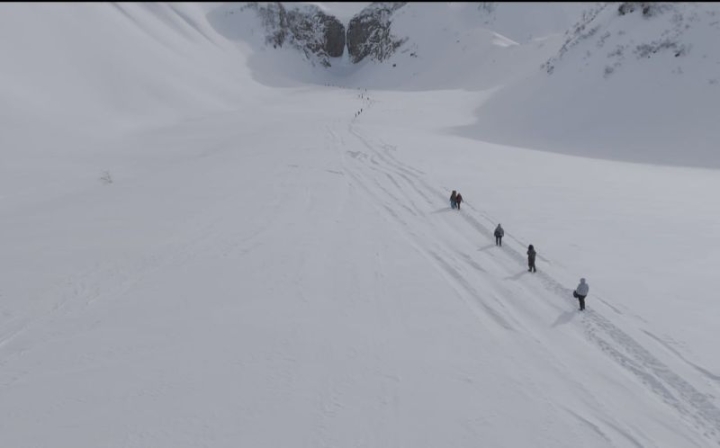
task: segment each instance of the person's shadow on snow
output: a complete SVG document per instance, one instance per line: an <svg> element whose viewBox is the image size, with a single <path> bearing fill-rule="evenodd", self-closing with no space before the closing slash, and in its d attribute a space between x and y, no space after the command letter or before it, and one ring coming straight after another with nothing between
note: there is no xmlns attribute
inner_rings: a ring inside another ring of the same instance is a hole
<svg viewBox="0 0 720 448"><path fill-rule="evenodd" d="M566 311L560 315L552 325L552 328L565 324L571 321L577 313L573 311Z"/></svg>
<svg viewBox="0 0 720 448"><path fill-rule="evenodd" d="M434 214L446 212L450 212L448 211L454 210L450 207L446 207L439 209L430 213Z"/></svg>
<svg viewBox="0 0 720 448"><path fill-rule="evenodd" d="M484 251L492 248L496 246L495 244L489 244L487 245L477 249L479 251Z"/></svg>
<svg viewBox="0 0 720 448"><path fill-rule="evenodd" d="M524 270L514 275L507 277L503 278L506 280L516 280L520 278L522 276L530 272L528 270Z"/></svg>

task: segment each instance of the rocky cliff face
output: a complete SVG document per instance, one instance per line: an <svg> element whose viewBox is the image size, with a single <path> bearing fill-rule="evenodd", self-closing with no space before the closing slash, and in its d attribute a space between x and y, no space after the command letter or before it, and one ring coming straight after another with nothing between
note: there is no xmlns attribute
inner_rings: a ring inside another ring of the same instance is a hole
<svg viewBox="0 0 720 448"><path fill-rule="evenodd" d="M352 62L357 63L368 57L379 62L389 58L407 39L394 36L391 32L392 15L407 3L405 2L375 2L364 9L349 21L347 35L347 41L348 51Z"/></svg>
<svg viewBox="0 0 720 448"><path fill-rule="evenodd" d="M313 5L302 5L289 9L279 2L265 3L251 2L243 6L240 10L251 10L255 11L267 33L265 43L276 48L288 45L303 52L311 63L317 62L327 67L331 66L330 59L342 56L345 46L345 27L336 17L325 14L320 8Z"/></svg>
<svg viewBox="0 0 720 448"><path fill-rule="evenodd" d="M253 14L259 18L265 45L270 45L274 48L289 46L303 52L312 64L319 63L326 67L331 67L331 59L342 56L347 46L350 59L354 64L368 58L380 62L389 58L408 39L397 37L391 33L392 16L407 2L375 2L366 7L351 19L346 32L345 26L335 17L326 13L317 6L308 4L284 4L280 2L249 2L229 7L215 15L226 17L237 13L244 14Z"/></svg>

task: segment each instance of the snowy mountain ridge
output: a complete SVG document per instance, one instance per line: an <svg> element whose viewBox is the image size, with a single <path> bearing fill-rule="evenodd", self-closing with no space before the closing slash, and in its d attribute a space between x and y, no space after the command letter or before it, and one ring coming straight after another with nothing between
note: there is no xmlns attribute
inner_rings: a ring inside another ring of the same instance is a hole
<svg viewBox="0 0 720 448"><path fill-rule="evenodd" d="M563 39L540 65L528 71L525 78L498 92L476 111L477 123L459 130L464 135L520 146L532 144L539 149L577 155L649 163L720 167L716 142L720 139L720 131L715 124L720 117L720 49L713 43L720 41L720 5L716 3L605 3L591 6L565 34Z"/></svg>
<svg viewBox="0 0 720 448"><path fill-rule="evenodd" d="M566 33L567 38L556 55L547 61L543 66L551 74L556 65L571 48L588 40L587 58L593 58L595 52L606 52L607 62L604 71L604 76L609 76L622 65L627 56L633 55L638 60L651 58L655 55L679 58L686 57L692 48L698 32L715 29L716 37L720 38L719 25L720 10L716 5L700 3L664 3L627 2L603 4L585 12L582 19L570 30ZM638 37L626 31L623 22L629 20L623 16L639 16L643 18L642 22L647 31L639 42ZM682 61L677 61L678 67L682 67ZM705 53L700 57L707 58L709 54ZM701 49L703 40L699 39Z"/></svg>
<svg viewBox="0 0 720 448"><path fill-rule="evenodd" d="M421 23L437 23L447 27L447 11L458 17L451 20L455 26L464 21L464 27L476 27L481 24L504 33L508 32L524 42L539 34L541 37L548 32L559 32L570 16L580 8L551 3L539 8L531 3L507 4L495 3L465 4L459 3L425 6L404 2L372 2L357 12L344 24L333 16L332 8L320 3L247 2L225 5L212 11L210 19L221 32L231 30L229 34L250 41L255 40L242 33L241 29L254 28L251 17L239 18L242 14L253 13L259 21L260 33L265 35L263 45L281 48L287 39L291 46L305 55L308 62L312 65L319 61L323 67L333 66L332 58L340 58L346 48L351 63L357 64L366 59L381 63L394 55L402 46L416 48L416 44L403 45L409 41L413 42L423 34L422 27L408 34L397 30L392 23L399 13L415 16L426 8L434 9L440 13L438 17L426 16L417 19ZM528 9L533 10L533 20L525 19L518 21L518 17L530 17L526 13Z"/></svg>
<svg viewBox="0 0 720 448"><path fill-rule="evenodd" d="M407 39L397 38L391 34L391 18L394 12L403 7L406 3L378 2L372 3L357 13L345 24L317 4L272 2L250 2L246 3L225 5L211 12L210 19L221 30L229 30L230 35L237 33L249 42L256 41L254 37L256 26L259 34L264 35L263 46L277 49L286 44L304 54L306 61L313 66L317 63L325 67L332 67L333 59L340 58L347 51L353 63L357 63L368 57L375 61L381 62L389 57ZM258 24L253 24L253 15L258 19Z"/></svg>

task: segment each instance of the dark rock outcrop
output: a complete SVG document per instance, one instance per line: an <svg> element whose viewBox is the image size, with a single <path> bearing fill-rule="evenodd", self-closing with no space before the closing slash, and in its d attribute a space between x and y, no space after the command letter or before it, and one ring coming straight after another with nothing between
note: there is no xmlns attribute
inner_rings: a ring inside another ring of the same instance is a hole
<svg viewBox="0 0 720 448"><path fill-rule="evenodd" d="M642 15L647 18L663 13L669 9L669 5L657 2L624 2L619 5L618 10L620 16L632 13L636 10L642 11Z"/></svg>
<svg viewBox="0 0 720 448"><path fill-rule="evenodd" d="M374 2L362 10L351 19L346 32L345 26L335 17L326 13L317 6L310 4L290 4L278 2L248 2L224 11L225 16L239 12L254 13L260 20L264 43L275 48L290 47L301 51L313 65L319 63L326 67L331 66L331 59L342 56L347 46L351 62L357 63L367 58L380 62L389 58L408 39L398 37L392 34L391 27L393 15L408 3L404 2Z"/></svg>
<svg viewBox="0 0 720 448"><path fill-rule="evenodd" d="M408 38L399 38L391 34L391 19L394 13L406 4L406 2L375 2L365 8L350 20L347 32L347 41L348 51L352 62L357 63L368 57L379 62L389 58Z"/></svg>
<svg viewBox="0 0 720 448"><path fill-rule="evenodd" d="M244 5L243 9L250 9L256 12L267 32L265 42L275 48L282 47L288 45L303 52L312 64L316 61L327 67L331 65L329 59L342 56L345 46L345 27L336 17L325 14L319 7L312 5L302 5L288 10L281 2L264 3L252 2Z"/></svg>

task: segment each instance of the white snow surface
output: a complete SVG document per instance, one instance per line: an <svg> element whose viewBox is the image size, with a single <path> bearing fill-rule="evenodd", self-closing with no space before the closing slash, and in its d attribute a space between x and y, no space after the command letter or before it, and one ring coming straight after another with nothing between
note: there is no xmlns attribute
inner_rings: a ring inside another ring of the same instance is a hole
<svg viewBox="0 0 720 448"><path fill-rule="evenodd" d="M457 21L463 5L427 5L427 13L442 23L423 22L423 5L414 4L396 18L398 32L413 32L418 58L400 52L391 64L344 65L322 72L288 50L263 51L247 32L208 18L229 5L131 3L23 4L0 4L0 407L0 447L478 447L718 447L720 441L720 363L716 353L718 303L713 282L720 257L720 173L715 169L687 167L686 158L629 164L634 148L629 137L628 157L610 156L592 147L547 148L547 135L532 141L533 121L524 116L513 128L528 141L526 147L502 145L462 135L492 103L500 118L511 109L500 98L541 98L524 84L538 82L549 97L584 78L571 51L560 60L551 77L540 83L535 68L560 50L561 33L524 39L503 30ZM581 276L591 285L585 313L579 313L572 292ZM709 129L685 127L684 115L694 113L689 98L675 116L678 136ZM640 78L618 69L607 81L638 88ZM529 243L537 248L537 273L528 273L525 252ZM453 188L463 194L462 211L451 210L447 201ZM492 231L500 221L506 231L502 247L495 247ZM428 34L454 20L445 37L432 41ZM613 111L636 107L616 94ZM445 49L458 36L478 45ZM607 130L615 118L598 114L597 126ZM710 102L699 101L700 87L688 94L711 114ZM717 167L717 154L704 152L705 164ZM691 36L694 49L713 45Z"/></svg>
<svg viewBox="0 0 720 448"><path fill-rule="evenodd" d="M477 122L461 129L461 134L484 140L582 156L650 163L720 168L720 154L717 143L720 138L720 46L720 3L677 3L654 3L658 10L649 16L642 14L640 5L631 13L620 15L618 3L603 4L598 8L590 8L592 20L580 20L577 27L567 31L565 45L549 59L552 70L536 70L520 82L506 86L476 111Z"/></svg>

